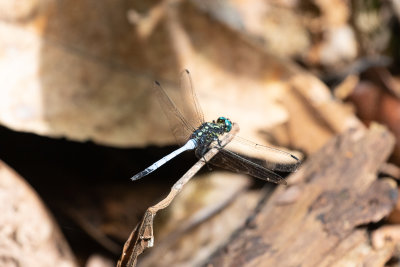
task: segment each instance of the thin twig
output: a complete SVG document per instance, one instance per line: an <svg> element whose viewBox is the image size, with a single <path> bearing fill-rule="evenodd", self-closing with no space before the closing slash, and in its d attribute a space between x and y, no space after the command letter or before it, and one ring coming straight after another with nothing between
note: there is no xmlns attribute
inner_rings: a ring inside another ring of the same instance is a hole
<svg viewBox="0 0 400 267"><path fill-rule="evenodd" d="M201 159L184 174L172 187L170 192L167 197L155 205L147 209L141 222L137 225L124 245L123 251L117 265L119 267L132 267L136 266L138 256L143 253L144 249L154 246L153 223L154 217L159 210L166 208L183 188L183 187L205 164L207 162L219 152L218 146L215 146L207 152L202 159ZM232 130L221 138L220 143L223 146L229 143L234 137L239 130L239 126L234 123Z"/></svg>

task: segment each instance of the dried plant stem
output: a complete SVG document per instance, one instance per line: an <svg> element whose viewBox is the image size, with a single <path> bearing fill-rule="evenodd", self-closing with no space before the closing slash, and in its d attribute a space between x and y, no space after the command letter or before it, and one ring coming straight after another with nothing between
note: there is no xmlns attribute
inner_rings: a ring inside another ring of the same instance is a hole
<svg viewBox="0 0 400 267"><path fill-rule="evenodd" d="M202 159L201 159L184 174L172 187L170 192L167 197L155 205L147 209L142 220L135 228L126 242L124 246L122 254L118 262L117 266L131 267L136 266L138 256L143 253L144 249L154 246L153 223L154 217L159 210L166 208L183 188L183 187L207 162L219 152L218 147L214 147L206 153ZM223 146L229 143L234 137L239 130L238 124L234 124L232 130L221 138L220 143Z"/></svg>

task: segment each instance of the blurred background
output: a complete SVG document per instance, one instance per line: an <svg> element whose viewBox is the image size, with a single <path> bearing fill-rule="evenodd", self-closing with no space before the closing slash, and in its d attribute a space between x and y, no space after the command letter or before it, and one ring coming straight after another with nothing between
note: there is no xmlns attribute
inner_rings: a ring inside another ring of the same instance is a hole
<svg viewBox="0 0 400 267"><path fill-rule="evenodd" d="M180 73L185 69L189 70L207 122L224 115L240 125L240 135L257 143L285 149L301 157L304 162L336 137L352 129L366 129L377 122L388 128L396 141L391 150L390 163L385 163L385 174L395 181L400 178L400 81L399 70L400 48L400 1L320 0L301 1L295 0L248 1L230 0L99 1L89 0L76 1L32 0L14 1L0 0L0 196L2 200L0 206L0 266L114 266L121 254L123 245L147 208L165 197L171 186L197 161L193 153L185 153L140 181L132 182L129 178L177 147L166 118L151 92L153 81L158 80L176 102L181 101ZM139 258L139 266L202 266L239 231L267 200L275 186L244 175L205 169L187 185L172 205L157 215L155 229L155 246ZM393 205L379 226L399 223L397 208ZM397 261L396 246L392 246L392 253L381 254L380 266ZM390 240L398 240L399 231L397 227L390 235ZM352 263L364 262L365 258L358 256Z"/></svg>

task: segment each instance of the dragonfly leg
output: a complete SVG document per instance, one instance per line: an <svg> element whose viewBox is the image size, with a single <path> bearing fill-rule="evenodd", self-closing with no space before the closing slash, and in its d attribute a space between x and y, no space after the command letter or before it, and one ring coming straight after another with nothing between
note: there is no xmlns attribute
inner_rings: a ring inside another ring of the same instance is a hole
<svg viewBox="0 0 400 267"><path fill-rule="evenodd" d="M220 148L222 148L222 145L221 140L217 139L217 142Z"/></svg>
<svg viewBox="0 0 400 267"><path fill-rule="evenodd" d="M212 168L209 163L205 158L203 155L203 159L209 171L212 171Z"/></svg>
<svg viewBox="0 0 400 267"><path fill-rule="evenodd" d="M199 147L195 152L196 156L200 159L204 159L203 160L205 163L209 171L213 170L212 169L210 165L207 160L206 160L204 156L208 150L208 148L206 147L199 148L201 147Z"/></svg>

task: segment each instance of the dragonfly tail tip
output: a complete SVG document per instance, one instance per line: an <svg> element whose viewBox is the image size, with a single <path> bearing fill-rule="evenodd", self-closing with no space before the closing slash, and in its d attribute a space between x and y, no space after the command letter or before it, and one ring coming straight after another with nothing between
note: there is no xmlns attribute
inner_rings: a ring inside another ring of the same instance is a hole
<svg viewBox="0 0 400 267"><path fill-rule="evenodd" d="M130 178L132 181L140 180L138 179L142 178L142 176L136 175Z"/></svg>

